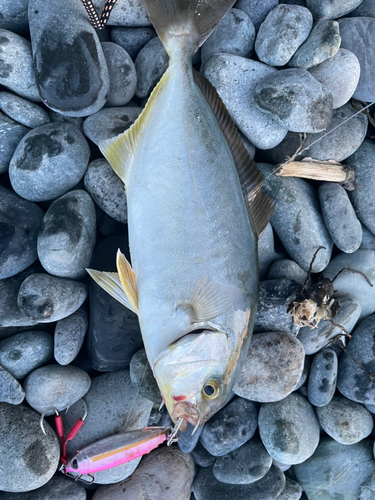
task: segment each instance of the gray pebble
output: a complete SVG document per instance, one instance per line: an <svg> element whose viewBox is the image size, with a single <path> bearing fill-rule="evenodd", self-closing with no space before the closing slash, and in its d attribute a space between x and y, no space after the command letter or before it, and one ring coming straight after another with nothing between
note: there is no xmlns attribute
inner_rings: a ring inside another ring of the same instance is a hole
<svg viewBox="0 0 375 500"><path fill-rule="evenodd" d="M295 298L299 290L299 286L293 281L285 279L276 279L274 280L262 281L259 285L259 296L257 312L254 328L254 333L269 332L284 332L294 334L298 333L298 327L295 325L291 316L287 311L289 305Z"/></svg>
<svg viewBox="0 0 375 500"><path fill-rule="evenodd" d="M143 498L149 500L189 500L195 472L194 462L191 455L182 453L176 446L164 447L153 451L144 457L141 463L129 479L124 482L119 483L108 486L100 486L93 497L93 500L133 500Z"/></svg>
<svg viewBox="0 0 375 500"><path fill-rule="evenodd" d="M370 412L360 404L349 400L340 396L334 396L329 404L320 408L316 408L316 413L320 424L326 433L338 442L343 444L350 445L358 442L370 435L374 426L373 418Z"/></svg>
<svg viewBox="0 0 375 500"><path fill-rule="evenodd" d="M307 7L313 15L314 19L332 19L342 17L344 16L356 8L363 0L306 0Z"/></svg>
<svg viewBox="0 0 375 500"><path fill-rule="evenodd" d="M359 500L371 500L374 498L375 488L375 471L372 471L372 472L367 478L361 485L359 491Z"/></svg>
<svg viewBox="0 0 375 500"><path fill-rule="evenodd" d="M297 384L294 389L294 391L296 391L305 384L306 381L309 374L312 358L312 356L306 355L305 355L303 371L301 376Z"/></svg>
<svg viewBox="0 0 375 500"><path fill-rule="evenodd" d="M84 184L85 188L89 193L95 202L111 217L117 221L123 223L127 223L127 207L126 196L123 183L106 160L102 158L90 162L84 177Z"/></svg>
<svg viewBox="0 0 375 500"><path fill-rule="evenodd" d="M10 492L22 492L34 490L48 482L55 472L59 463L60 451L60 444L57 436L48 423L45 423L46 436L42 432L39 425L40 415L27 407L10 405L6 403L0 403L0 455L7 460L2 459L2 465L0 469L0 490Z"/></svg>
<svg viewBox="0 0 375 500"><path fill-rule="evenodd" d="M264 402L271 402L278 401L284 398L294 390L302 374L304 365L304 350L302 344L294 337L286 333L279 332L254 334L253 336L249 353L241 372L232 390L239 396L253 401Z"/></svg>
<svg viewBox="0 0 375 500"><path fill-rule="evenodd" d="M335 327L331 322L322 320L319 323L317 327L313 329L307 326L300 329L298 337L304 348L306 354L309 355L314 354L327 345L328 342L335 337L344 333L339 327ZM360 303L356 300L350 297L338 297L340 308L334 319L337 324L344 327L350 334L361 315L362 308Z"/></svg>
<svg viewBox="0 0 375 500"><path fill-rule="evenodd" d="M265 176L264 190L276 201L276 207L271 220L273 227L291 258L304 270L308 272L314 253L320 245L326 248L319 251L311 269L314 273L322 271L327 265L329 261L333 244L324 223L319 207L316 191L307 181L297 178L286 178L278 177L272 174L272 166L261 163L257 164Z"/></svg>
<svg viewBox="0 0 375 500"><path fill-rule="evenodd" d="M13 377L11 373L0 366L0 402L8 403L13 405L17 405L21 404L25 397L25 392L22 388L21 384Z"/></svg>
<svg viewBox="0 0 375 500"><path fill-rule="evenodd" d="M244 57L249 57L253 49L255 37L255 28L249 16L241 10L236 8L230 10L218 25L214 31L203 45L201 52L201 57L202 63L208 60L211 55L221 53L225 53L232 54Z"/></svg>
<svg viewBox="0 0 375 500"><path fill-rule="evenodd" d="M73 117L67 116L55 111L49 109L48 112L50 119L51 122L67 123L71 123L78 127L82 132L82 127L84 119L83 117Z"/></svg>
<svg viewBox="0 0 375 500"><path fill-rule="evenodd" d="M20 142L16 149L9 166L9 175L13 189L21 196L32 201L43 201L53 199L65 193L79 182L85 172L89 159L90 151L86 139L75 125L67 123L51 123L32 129Z"/></svg>
<svg viewBox="0 0 375 500"><path fill-rule="evenodd" d="M308 132L313 133L320 132L325 129L331 121L332 113L332 104L333 100L332 96L327 89L318 82L307 70L296 68L291 68L282 70L263 79L255 88L255 102L263 109L277 115L288 129L295 132Z"/></svg>
<svg viewBox="0 0 375 500"><path fill-rule="evenodd" d="M83 124L83 129L86 136L97 145L104 140L112 138L122 133L130 127L135 122L142 110L142 108L136 107L120 107L118 108L106 108L86 118Z"/></svg>
<svg viewBox="0 0 375 500"><path fill-rule="evenodd" d="M283 66L288 62L299 47L307 38L311 30L313 23L312 15L307 8L296 5L288 5L282 4L275 7L267 16L265 20L260 26L255 43L255 50L258 57L261 61L272 66Z"/></svg>
<svg viewBox="0 0 375 500"><path fill-rule="evenodd" d="M199 441L201 435L204 428L204 424L199 427L193 435L194 426L188 422L187 426L186 431L179 433L179 437L178 444L179 448L185 453L189 453L194 450L196 446Z"/></svg>
<svg viewBox="0 0 375 500"><path fill-rule="evenodd" d="M272 461L273 465L274 465L281 469L283 472L290 469L291 467L291 465L289 464L284 464L280 462L273 458Z"/></svg>
<svg viewBox="0 0 375 500"><path fill-rule="evenodd" d="M360 249L371 250L375 250L375 235L369 231L365 225L361 223L362 231L362 243L361 241Z"/></svg>
<svg viewBox="0 0 375 500"><path fill-rule="evenodd" d="M129 370L130 368L130 379L141 395L154 403L160 405L162 401L161 394L151 368L148 362L144 349L141 349L134 354L131 360Z"/></svg>
<svg viewBox="0 0 375 500"><path fill-rule="evenodd" d="M53 340L50 334L42 331L34 331L30 332L22 332L0 342L0 365L10 372L16 379L21 379L40 366L48 362L52 355L53 349Z"/></svg>
<svg viewBox="0 0 375 500"><path fill-rule="evenodd" d="M34 102L40 102L41 99L37 87L33 65L31 49L31 45L29 41L22 37L10 31L4 29L0 29L0 63L2 68L0 76L0 84L6 87L13 92Z"/></svg>
<svg viewBox="0 0 375 500"><path fill-rule="evenodd" d="M133 386L130 379L129 370L120 370L104 374L93 378L91 386L84 398L88 407L88 414L84 425L72 441L68 443L67 448L68 456L72 456L78 450L102 438L118 433L133 429L143 429L147 424L153 403L141 396ZM108 484L121 481L129 477L139 464L140 457L129 462L113 468L95 473L95 483ZM70 429L78 418L82 417L83 411L83 403L79 401L69 409L68 413L63 415L64 428Z"/></svg>
<svg viewBox="0 0 375 500"><path fill-rule="evenodd" d="M169 58L159 38L153 38L141 49L136 58L135 62L135 66L137 74L137 85L135 95L142 98L148 96L161 77L168 67Z"/></svg>
<svg viewBox="0 0 375 500"><path fill-rule="evenodd" d="M111 42L102 42L102 47L107 64L109 73L110 87L108 97L106 103L107 106L122 106L128 103L134 95L137 84L137 75L134 64L129 54L120 46Z"/></svg>
<svg viewBox="0 0 375 500"><path fill-rule="evenodd" d="M375 77L375 66L372 64L375 56L375 19L368 17L359 17L355 18L347 18L339 20L341 39L342 37L341 47L347 49L355 54L360 64L360 75L359 82L355 91L353 97L359 100L371 102L375 100L375 88L373 84ZM366 39L366 43L362 42Z"/></svg>
<svg viewBox="0 0 375 500"><path fill-rule="evenodd" d="M0 279L4 279L15 275L24 270L36 261L37 257L36 248L37 235L42 223L43 213L40 207L35 204L23 199L18 196L11 190L7 189L0 184L0 251L1 255L0 266Z"/></svg>
<svg viewBox="0 0 375 500"><path fill-rule="evenodd" d="M238 0L236 4L236 8L243 10L250 18L254 26L256 31L257 31L267 16L269 12L273 9L279 4L279 0Z"/></svg>
<svg viewBox="0 0 375 500"><path fill-rule="evenodd" d="M365 371L349 356L344 352L340 359L338 374L337 386L342 395L351 400L360 403L375 404L375 386ZM353 332L352 336L347 345L347 349L356 360L359 363L371 374L375 374L375 359L373 354L375 346L374 332L375 320L375 315L373 314L362 321Z"/></svg>
<svg viewBox="0 0 375 500"><path fill-rule="evenodd" d="M329 232L333 241L340 250L346 253L351 253L357 250L360 246L362 239L362 229L361 224L356 215L347 193L343 187L336 183L327 183L320 184L318 192L323 217Z"/></svg>
<svg viewBox="0 0 375 500"><path fill-rule="evenodd" d="M26 379L24 383L24 388L26 395L26 400L31 407L41 414L48 411L48 416L54 413L51 409L55 408L59 411L64 410L72 405L84 396L90 388L91 380L89 376L85 371L73 366L48 365L37 369L30 374Z"/></svg>
<svg viewBox="0 0 375 500"><path fill-rule="evenodd" d="M285 487L283 491L277 498L279 500L298 500L301 498L302 492L302 488L298 482L293 480L288 477L286 477L286 482Z"/></svg>
<svg viewBox="0 0 375 500"><path fill-rule="evenodd" d="M39 260L46 271L55 276L74 279L80 279L86 276L86 268L89 267L95 244L96 234L96 216L94 204L89 194L83 190L75 190L67 193L56 200L51 204L44 217L38 237L37 246Z"/></svg>
<svg viewBox="0 0 375 500"><path fill-rule="evenodd" d="M338 362L337 355L332 349L324 348L315 355L311 365L307 390L307 396L311 404L317 407L325 407L332 399L336 389Z"/></svg>
<svg viewBox="0 0 375 500"><path fill-rule="evenodd" d="M269 269L268 274L268 280L280 279L295 280L298 284L303 285L305 281L307 276L307 272L302 269L298 264L293 261L289 259L282 259L274 262Z"/></svg>
<svg viewBox="0 0 375 500"><path fill-rule="evenodd" d="M10 161L13 155L16 148L21 140L26 134L30 129L16 122L4 114L0 112L0 174L6 172L8 169Z"/></svg>
<svg viewBox="0 0 375 500"><path fill-rule="evenodd" d="M196 500L216 500L221 499L250 500L276 500L285 487L285 476L279 468L273 465L265 476L261 479L253 483L247 484L229 484L218 481L213 474L213 468L209 467L200 469L194 481L193 490Z"/></svg>
<svg viewBox="0 0 375 500"><path fill-rule="evenodd" d="M1 3L1 12L2 16L0 20L0 28L12 31L13 32L21 34L26 34L28 30L28 0L18 0L11 2L6 1L8 0L3 0Z"/></svg>
<svg viewBox="0 0 375 500"><path fill-rule="evenodd" d="M320 20L313 28L307 39L300 47L288 63L289 66L299 68L308 69L334 56L340 48L341 38L339 34L339 24L335 21Z"/></svg>
<svg viewBox="0 0 375 500"><path fill-rule="evenodd" d="M254 93L257 84L270 75L276 74L277 70L259 62L233 55L226 54L212 55L209 60L203 65L202 73L216 89L237 126L241 131L257 148L268 149L276 146L285 137L287 130L278 117L255 106Z"/></svg>
<svg viewBox="0 0 375 500"><path fill-rule="evenodd" d="M362 307L360 318L364 318L375 311L375 251L360 249L351 254L342 253L336 256L325 269L323 277L333 280L340 270L346 268L363 272L373 286L371 287L364 276L355 272L347 271L342 272L334 282L334 297L350 297L358 301Z"/></svg>
<svg viewBox="0 0 375 500"><path fill-rule="evenodd" d="M139 27L146 26L150 26L150 21L148 17L147 12L141 0L117 0L116 4L111 11L108 22L108 26L135 26ZM104 5L103 0L92 0L97 12L100 12Z"/></svg>
<svg viewBox="0 0 375 500"><path fill-rule="evenodd" d="M119 45L124 48L133 60L135 59L141 49L153 38L157 37L155 30L152 28L141 27L137 28L125 27L114 27L111 31L111 40Z"/></svg>
<svg viewBox="0 0 375 500"><path fill-rule="evenodd" d="M61 365L67 365L73 361L77 356L82 346L88 327L88 312L86 307L83 304L75 313L57 322L56 325L54 337L54 356L57 362ZM0 353L1 351L1 343L0 345Z"/></svg>
<svg viewBox="0 0 375 500"><path fill-rule="evenodd" d="M260 436L265 447L271 456L282 463L293 464L301 463L313 455L318 445L319 441L320 428L313 409L309 402L304 397L297 393L292 393L282 400L277 402L263 404L260 409L258 421Z"/></svg>
<svg viewBox="0 0 375 500"><path fill-rule="evenodd" d="M373 1L374 0L363 0L356 9L350 12L347 17L358 17L362 16L367 17L375 17L375 5Z"/></svg>
<svg viewBox="0 0 375 500"><path fill-rule="evenodd" d="M272 465L272 458L267 452L262 443L259 439L252 439L236 450L226 455L217 458L213 468L213 473L217 480L229 484L247 484L256 482L267 474Z"/></svg>
<svg viewBox="0 0 375 500"><path fill-rule="evenodd" d="M195 448L191 452L191 454L196 464L201 467L209 467L215 463L216 459L217 458L212 455L204 448L200 442L198 442Z"/></svg>
<svg viewBox="0 0 375 500"><path fill-rule="evenodd" d="M0 500L86 500L86 490L79 481L75 481L57 472L45 485L30 492L22 493L18 493L0 494Z"/></svg>
<svg viewBox="0 0 375 500"><path fill-rule="evenodd" d="M358 59L354 53L341 47L334 56L309 69L309 72L323 85L331 92L333 99L333 109L339 108L348 102L356 90L359 81L361 70Z"/></svg>
<svg viewBox="0 0 375 500"><path fill-rule="evenodd" d="M265 280L267 276L268 269L273 262L283 257L275 251L274 240L274 236L272 227L269 222L266 227L260 236L258 243L259 276L259 280Z"/></svg>
<svg viewBox="0 0 375 500"><path fill-rule="evenodd" d="M359 494L360 486L375 468L375 463L372 452L372 441L368 440L364 440L359 443L349 446L341 444L328 437L323 437L314 455L305 462L301 464L294 466L294 471L300 484L310 499L331 499L350 500L359 499Z"/></svg>
<svg viewBox="0 0 375 500"><path fill-rule="evenodd" d="M50 121L49 114L42 108L36 104L29 101L28 100L11 93L2 91L0 94L0 109L9 116L9 117L27 127L34 128L45 124Z"/></svg>
<svg viewBox="0 0 375 500"><path fill-rule="evenodd" d="M215 414L206 424L203 430L200 440L201 444L214 456L223 456L238 448L251 439L254 434L257 427L257 418L258 412L256 404L250 401L237 397Z"/></svg>
<svg viewBox="0 0 375 500"><path fill-rule="evenodd" d="M60 320L74 313L80 307L87 297L87 290L85 285L80 282L40 273L35 273L24 280L19 290L17 302L19 307L26 315L40 323L48 323Z"/></svg>

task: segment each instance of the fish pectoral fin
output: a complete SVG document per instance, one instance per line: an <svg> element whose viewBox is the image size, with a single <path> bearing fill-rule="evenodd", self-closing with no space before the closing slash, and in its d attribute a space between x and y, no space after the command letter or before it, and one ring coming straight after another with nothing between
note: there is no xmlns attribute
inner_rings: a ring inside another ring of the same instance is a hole
<svg viewBox="0 0 375 500"><path fill-rule="evenodd" d="M103 272L91 269L85 269L88 273L95 282L109 294L123 305L138 315L138 310L139 309L135 310L130 302L127 297L122 287L122 286L119 274L114 272Z"/></svg>
<svg viewBox="0 0 375 500"><path fill-rule="evenodd" d="M214 280L210 280L206 277L199 280L193 294L193 296L190 304L186 304L191 314L193 323L196 323L212 319L224 313L239 299L241 292L239 288L230 284L225 284Z"/></svg>
<svg viewBox="0 0 375 500"><path fill-rule="evenodd" d="M116 259L116 264L118 271L122 287L128 300L132 307L132 310L138 314L138 297L136 279L135 274L130 264L122 252L118 248Z"/></svg>

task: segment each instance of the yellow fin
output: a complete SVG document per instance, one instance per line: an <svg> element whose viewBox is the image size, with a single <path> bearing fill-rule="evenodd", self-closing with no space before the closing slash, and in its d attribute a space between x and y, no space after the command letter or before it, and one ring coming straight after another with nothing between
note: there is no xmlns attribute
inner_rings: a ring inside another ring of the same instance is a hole
<svg viewBox="0 0 375 500"><path fill-rule="evenodd" d="M126 296L118 273L110 272L103 272L91 269L85 269L88 273L95 282L109 294L123 305L137 314L138 314L138 309L134 309L132 305Z"/></svg>
<svg viewBox="0 0 375 500"><path fill-rule="evenodd" d="M130 264L125 257L118 248L116 259L116 264L118 271L122 287L128 300L132 307L132 310L138 314L138 295L137 290L136 279L135 274Z"/></svg>

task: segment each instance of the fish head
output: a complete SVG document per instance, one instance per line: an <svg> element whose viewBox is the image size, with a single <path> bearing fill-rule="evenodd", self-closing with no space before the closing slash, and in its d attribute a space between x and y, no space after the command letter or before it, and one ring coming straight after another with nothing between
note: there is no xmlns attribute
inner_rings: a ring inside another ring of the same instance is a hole
<svg viewBox="0 0 375 500"><path fill-rule="evenodd" d="M233 371L230 370L232 349L229 337L226 333L219 331L204 330L200 333L189 333L167 348L156 358L154 366L154 374L168 411L174 423L180 418L184 419L181 430L186 429L187 422L198 427L204 423L226 403L234 382Z"/></svg>

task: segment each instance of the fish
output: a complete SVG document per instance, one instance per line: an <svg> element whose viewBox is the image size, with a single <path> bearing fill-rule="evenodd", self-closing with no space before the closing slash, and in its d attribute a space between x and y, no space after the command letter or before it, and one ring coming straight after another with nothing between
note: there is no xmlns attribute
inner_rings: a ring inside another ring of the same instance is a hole
<svg viewBox="0 0 375 500"><path fill-rule="evenodd" d="M143 0L154 27L169 56L169 66L150 96L143 111L132 127L116 137L100 142L100 149L124 184L128 206L128 230L131 265L120 251L116 258L118 273L88 270L92 278L117 300L137 314L147 357L172 421L184 431L189 423L196 429L211 418L232 396L232 388L242 368L249 348L257 308L259 279L257 245L258 238L270 219L274 208L273 202L262 190L263 176L244 148L235 126L219 96L211 84L192 68L192 57L233 5L234 0Z"/></svg>

